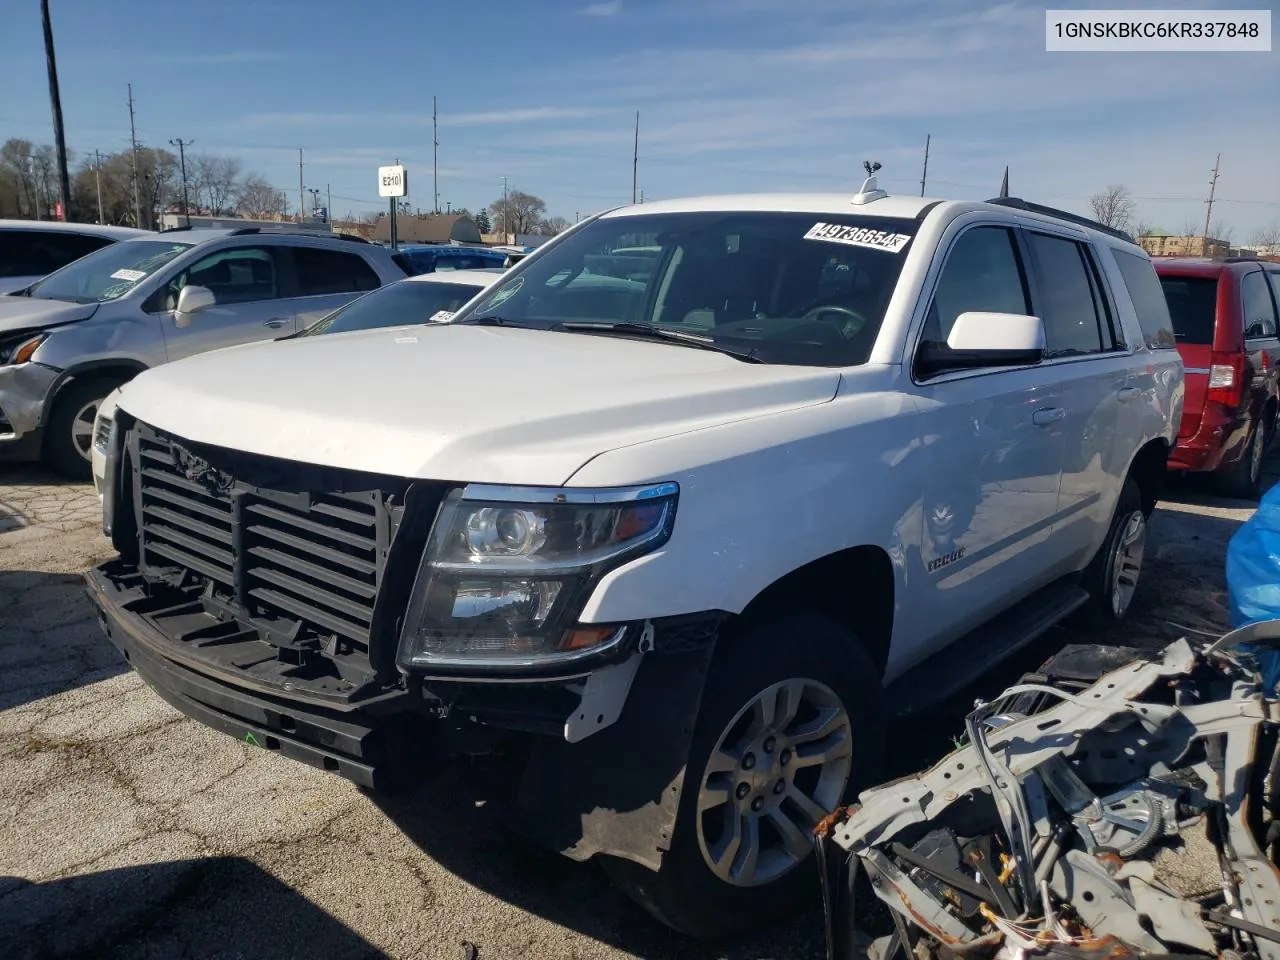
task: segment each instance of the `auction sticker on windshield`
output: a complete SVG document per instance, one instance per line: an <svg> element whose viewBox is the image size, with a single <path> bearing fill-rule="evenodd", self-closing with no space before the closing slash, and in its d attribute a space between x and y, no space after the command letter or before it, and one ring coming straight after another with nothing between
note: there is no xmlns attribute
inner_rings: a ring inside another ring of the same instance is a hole
<svg viewBox="0 0 1280 960"><path fill-rule="evenodd" d="M804 239L826 241L896 253L900 252L911 239L910 235L838 224L818 222L805 234Z"/></svg>
<svg viewBox="0 0 1280 960"><path fill-rule="evenodd" d="M111 279L117 279L131 282L135 282L146 276L146 272L141 270L122 268L109 275Z"/></svg>

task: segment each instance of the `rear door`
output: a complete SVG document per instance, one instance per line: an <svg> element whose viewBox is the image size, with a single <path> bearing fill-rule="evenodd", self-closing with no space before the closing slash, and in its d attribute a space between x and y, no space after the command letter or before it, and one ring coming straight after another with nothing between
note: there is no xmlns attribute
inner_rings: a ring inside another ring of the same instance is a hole
<svg viewBox="0 0 1280 960"><path fill-rule="evenodd" d="M273 338L293 330L293 306L284 296L287 290L286 280L279 256L280 247L264 245L221 248L199 258L176 274L157 294L159 308L167 314L162 324L168 359L173 360L214 349ZM214 294L215 304L195 314L186 327L179 327L173 312L180 290L187 285L204 286Z"/></svg>
<svg viewBox="0 0 1280 960"><path fill-rule="evenodd" d="M1052 533L1052 566L1057 574L1080 569L1103 540L1133 451L1125 407L1139 396L1139 389L1129 384L1130 357L1120 333L1117 315L1103 282L1097 255L1084 234L1038 226L1024 230L1032 267L1033 312L1042 319L1047 343L1041 375L1062 392L1064 446L1057 516Z"/></svg>
<svg viewBox="0 0 1280 960"><path fill-rule="evenodd" d="M307 328L320 319L364 293L378 288L382 283L370 264L356 253L315 246L289 244L284 247L291 256L295 282L295 296L289 303L294 315L294 327L299 330Z"/></svg>
<svg viewBox="0 0 1280 960"><path fill-rule="evenodd" d="M1219 298L1219 281L1217 277L1161 274L1160 279L1167 301L1177 346L1184 365L1184 406L1178 433L1180 439L1192 437L1198 432L1206 399L1212 357Z"/></svg>

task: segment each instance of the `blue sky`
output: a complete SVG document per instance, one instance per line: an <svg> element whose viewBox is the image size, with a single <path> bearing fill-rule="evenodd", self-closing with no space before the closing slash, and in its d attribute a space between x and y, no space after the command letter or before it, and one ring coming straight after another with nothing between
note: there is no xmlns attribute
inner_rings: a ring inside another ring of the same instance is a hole
<svg viewBox="0 0 1280 960"><path fill-rule="evenodd" d="M332 189L334 214L378 208L374 168L397 157L410 168L413 204L431 207L431 97L440 98L440 202L477 208L500 196L502 180L547 199L551 213L569 218L630 200L633 115L641 111L639 184L647 198L745 190L854 190L865 158L878 159L888 189L918 194L925 134L932 134L928 195L978 199L995 194L1006 163L1015 195L1084 211L1090 194L1114 182L1132 189L1143 221L1174 231L1202 218L1214 155L1223 153L1215 214L1241 241L1280 214L1280 54L1045 53L1044 5L903 0L408 0L386 5L330 0L221 0L202 4L161 0L51 0L68 143L74 151L123 149L129 138L125 83L133 82L140 141L161 146L174 136L196 141L194 149L233 154L298 200L297 149L304 148L305 186ZM0 137L52 140L37 0L9 0L0 22Z"/></svg>

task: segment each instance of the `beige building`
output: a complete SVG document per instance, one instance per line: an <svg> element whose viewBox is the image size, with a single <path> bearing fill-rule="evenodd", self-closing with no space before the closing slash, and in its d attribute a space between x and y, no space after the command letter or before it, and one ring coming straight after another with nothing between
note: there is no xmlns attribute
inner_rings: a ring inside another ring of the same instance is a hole
<svg viewBox="0 0 1280 960"><path fill-rule="evenodd" d="M1230 253L1231 248L1228 241L1210 237L1178 235L1172 235L1156 228L1138 238L1138 244L1152 256L1208 257L1215 259L1225 259Z"/></svg>

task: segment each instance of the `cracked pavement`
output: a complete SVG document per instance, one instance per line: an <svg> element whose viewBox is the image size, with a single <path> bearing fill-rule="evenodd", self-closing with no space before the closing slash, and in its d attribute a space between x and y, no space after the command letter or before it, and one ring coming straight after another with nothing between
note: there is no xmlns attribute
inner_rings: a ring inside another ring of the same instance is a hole
<svg viewBox="0 0 1280 960"><path fill-rule="evenodd" d="M232 739L184 718L149 690L102 635L81 589L81 573L113 552L99 531L99 504L90 486L60 482L39 471L0 465L0 955L6 958L101 957L111 958L458 957L462 941L476 943L482 958L811 958L823 952L817 887L811 912L761 939L715 947L684 941L659 927L607 884L599 870L532 847L505 832L490 772L459 766L434 772L413 795L375 799L345 781ZM1133 620L1126 629L1092 636L1060 628L929 718L914 718L894 734L895 773L917 769L946 752L973 695L994 693L1066 642L1164 643L1192 629L1218 632L1227 623L1223 559L1226 542L1251 511L1247 504L1209 500L1190 485L1178 485L1153 518L1147 565Z"/></svg>

